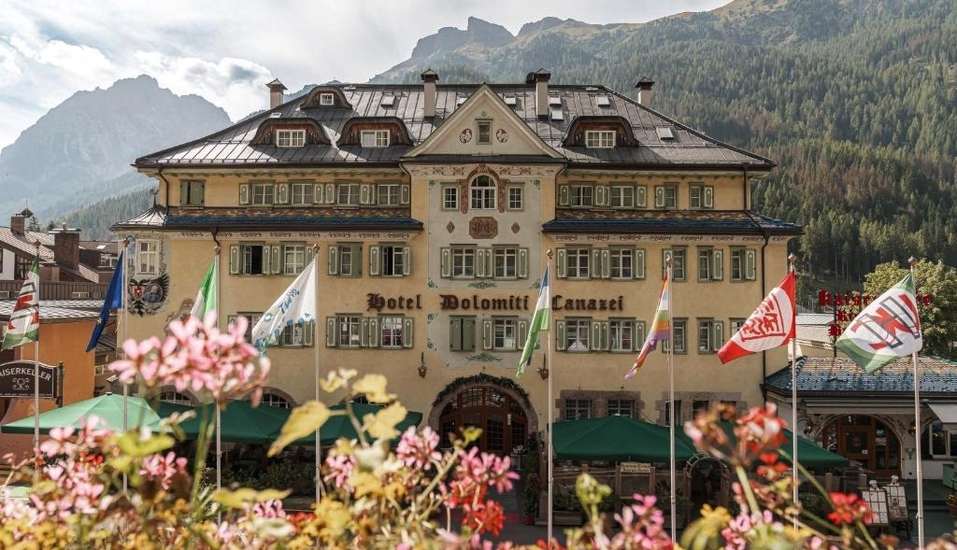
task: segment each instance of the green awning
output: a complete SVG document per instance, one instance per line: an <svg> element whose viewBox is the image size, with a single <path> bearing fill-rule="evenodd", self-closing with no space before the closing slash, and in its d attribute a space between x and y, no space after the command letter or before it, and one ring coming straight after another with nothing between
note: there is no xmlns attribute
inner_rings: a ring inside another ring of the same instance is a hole
<svg viewBox="0 0 957 550"><path fill-rule="evenodd" d="M71 426L79 429L81 419L95 415L104 419L108 427L115 430L122 430L124 425L124 399L126 403L127 426L131 428L141 425L150 425L157 422L160 418L144 399L139 397L108 394L103 395L44 412L39 415L41 433L46 434L53 428ZM0 426L0 432L15 434L34 434L35 419L31 416Z"/></svg>
<svg viewBox="0 0 957 550"><path fill-rule="evenodd" d="M798 436L798 464L806 468L827 467L846 467L851 463L847 458L829 451L820 446L812 440ZM793 433L785 428L784 435L787 441L780 446L779 458L787 464L791 464L791 456L793 449L792 441ZM722 426L733 442L736 440L733 431L733 423L727 422ZM694 448L693 442L682 432L681 436Z"/></svg>
<svg viewBox="0 0 957 550"><path fill-rule="evenodd" d="M356 430L348 416L344 414L338 414L329 418L320 428L321 446L333 445L339 438L354 439L358 438ZM361 423L364 416L368 414L374 414L385 407L377 404L351 403L352 410ZM403 433L409 426L418 426L424 416L419 412L409 411L406 416L395 428ZM315 435L313 434L295 442L295 444L306 445L315 445ZM343 404L339 404L329 408L334 411L344 411L347 407Z"/></svg>
<svg viewBox="0 0 957 550"><path fill-rule="evenodd" d="M669 427L626 417L613 416L609 417L581 419L553 423L553 444L556 456L560 459L582 460L632 461L654 463L665 463L671 460ZM687 461L695 455L695 448L689 445L687 437L682 438L683 434L680 428L676 428L675 443L675 460L679 462Z"/></svg>

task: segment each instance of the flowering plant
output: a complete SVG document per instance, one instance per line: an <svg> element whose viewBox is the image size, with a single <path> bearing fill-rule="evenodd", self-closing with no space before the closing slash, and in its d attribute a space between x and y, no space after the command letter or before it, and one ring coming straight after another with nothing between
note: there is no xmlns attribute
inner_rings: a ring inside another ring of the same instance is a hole
<svg viewBox="0 0 957 550"><path fill-rule="evenodd" d="M951 493L946 496L946 503L949 505L953 505L957 506L957 493Z"/></svg>

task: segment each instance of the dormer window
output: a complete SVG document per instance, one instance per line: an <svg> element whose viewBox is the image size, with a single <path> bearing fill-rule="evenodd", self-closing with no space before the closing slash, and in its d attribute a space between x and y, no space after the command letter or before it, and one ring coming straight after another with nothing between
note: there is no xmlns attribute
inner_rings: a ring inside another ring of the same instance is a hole
<svg viewBox="0 0 957 550"><path fill-rule="evenodd" d="M599 130L597 131L586 131L585 136L586 148L615 148L615 132L611 130Z"/></svg>
<svg viewBox="0 0 957 550"><path fill-rule="evenodd" d="M305 130L280 130L282 129L276 131L276 144L278 147L291 148L295 148L302 147L305 142Z"/></svg>
<svg viewBox="0 0 957 550"><path fill-rule="evenodd" d="M323 106L330 106L334 105L334 93L320 93L319 104Z"/></svg>
<svg viewBox="0 0 957 550"><path fill-rule="evenodd" d="M390 132L387 130L365 130L361 132L361 147L376 148L388 147L390 143Z"/></svg>

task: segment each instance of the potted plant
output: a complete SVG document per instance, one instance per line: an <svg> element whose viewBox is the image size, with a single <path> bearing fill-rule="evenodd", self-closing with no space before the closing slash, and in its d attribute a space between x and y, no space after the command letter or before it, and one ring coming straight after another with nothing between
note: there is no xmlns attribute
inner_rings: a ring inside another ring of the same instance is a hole
<svg viewBox="0 0 957 550"><path fill-rule="evenodd" d="M953 517L957 517L957 493L951 493L947 495L945 502L950 515Z"/></svg>

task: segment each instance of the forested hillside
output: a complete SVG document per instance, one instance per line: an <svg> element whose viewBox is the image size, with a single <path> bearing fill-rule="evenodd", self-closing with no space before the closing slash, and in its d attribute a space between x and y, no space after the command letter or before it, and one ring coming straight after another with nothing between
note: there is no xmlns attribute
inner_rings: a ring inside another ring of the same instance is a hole
<svg viewBox="0 0 957 550"><path fill-rule="evenodd" d="M957 236L954 222L957 206L954 160L957 144L957 3L937 0L739 0L711 13L678 15L643 25L595 26L573 21L524 29L510 44L480 47L470 44L441 56L431 51L425 67L411 59L377 79L419 82L418 73L431 66L445 83L464 81L515 82L541 66L552 72L554 83L597 83L629 94L638 78L646 75L656 81L653 107L728 143L744 147L774 159L780 167L754 190L754 210L804 225L806 234L795 249L812 270L857 282L878 263L916 256L957 266Z"/></svg>
<svg viewBox="0 0 957 550"><path fill-rule="evenodd" d="M141 189L131 193L115 197L108 198L86 207L77 210L64 217L62 221L69 227L81 228L84 240L112 240L118 237L109 230L110 226L120 221L129 219L147 210L153 203L153 196L148 189Z"/></svg>

